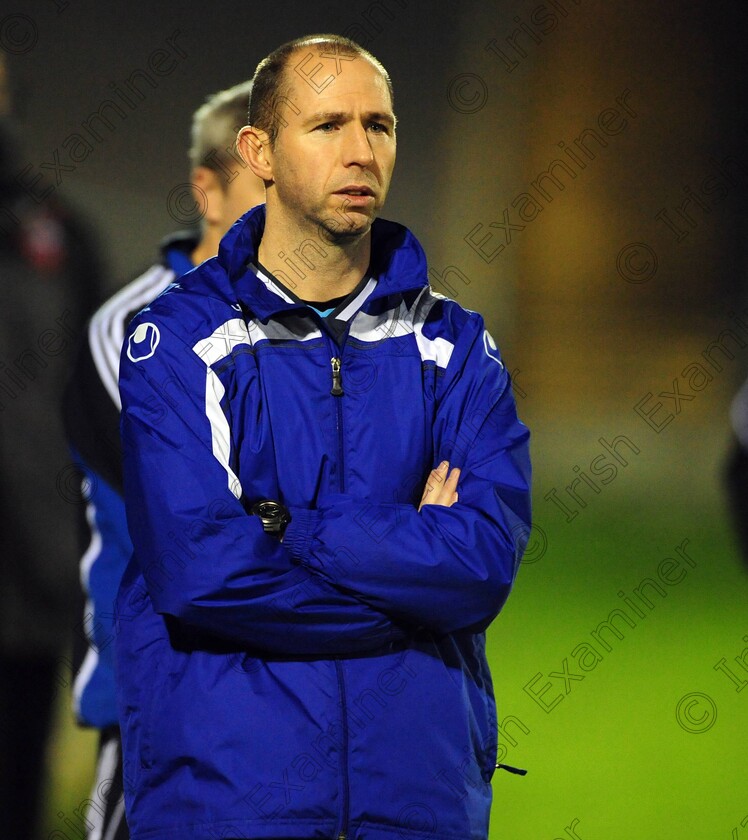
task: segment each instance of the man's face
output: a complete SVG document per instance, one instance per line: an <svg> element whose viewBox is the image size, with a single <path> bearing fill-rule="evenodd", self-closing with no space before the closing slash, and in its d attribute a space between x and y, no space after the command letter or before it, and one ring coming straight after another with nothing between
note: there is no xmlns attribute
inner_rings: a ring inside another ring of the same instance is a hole
<svg viewBox="0 0 748 840"><path fill-rule="evenodd" d="M335 75L335 63L314 57L314 61L324 65L313 78L335 77L322 91L317 89L293 69L305 56L300 52L290 58L286 71L286 79L291 86L289 97L294 107L281 103L278 111L287 125L281 122L275 144L271 152L275 205L279 218L291 227L314 227L334 240L367 233L378 210L383 206L388 190L396 155L395 120L386 83L379 71L363 57L341 61L339 74Z"/></svg>

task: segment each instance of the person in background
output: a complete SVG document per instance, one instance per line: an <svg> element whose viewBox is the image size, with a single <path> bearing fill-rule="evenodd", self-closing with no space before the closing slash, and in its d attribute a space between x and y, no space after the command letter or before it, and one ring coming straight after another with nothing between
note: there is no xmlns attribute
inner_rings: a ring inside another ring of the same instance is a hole
<svg viewBox="0 0 748 840"><path fill-rule="evenodd" d="M0 555L2 566L0 585L0 811L3 836L17 840L37 840L45 775L45 750L50 735L56 694L69 670L70 632L75 623L76 560L77 554L73 509L81 503L75 468L70 462L59 411L63 385L86 319L98 301L102 272L97 245L84 220L55 194L42 198L26 189L20 176L24 166L4 58L0 50Z"/></svg>
<svg viewBox="0 0 748 840"><path fill-rule="evenodd" d="M748 379L742 385L733 399L730 410L730 418L732 430L732 439L724 466L724 478L729 512L738 541L738 545L744 567L748 570Z"/></svg>
<svg viewBox="0 0 748 840"><path fill-rule="evenodd" d="M162 241L159 260L109 299L93 314L66 391L64 409L68 440L84 476L85 513L84 550L79 570L85 601L82 634L78 634L73 691L75 711L79 724L100 729L98 764L85 822L90 840L122 840L128 836L123 804L121 745L115 698L113 606L122 574L132 552L122 495L121 449L119 439L120 396L118 390L119 357L125 331L132 316L198 264L216 254L220 239L239 215L264 200L264 183L233 152L237 129L245 123L251 83L245 82L211 96L193 115L189 153L193 198L203 212L200 230L177 232Z"/></svg>

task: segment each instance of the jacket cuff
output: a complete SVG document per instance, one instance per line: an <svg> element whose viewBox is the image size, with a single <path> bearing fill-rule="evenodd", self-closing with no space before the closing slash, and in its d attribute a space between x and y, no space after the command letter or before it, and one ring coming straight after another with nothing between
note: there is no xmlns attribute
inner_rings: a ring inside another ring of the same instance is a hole
<svg viewBox="0 0 748 840"><path fill-rule="evenodd" d="M314 531L322 517L321 511L290 507L291 521L286 528L283 538L283 545L289 552L294 560L298 562L304 562L308 557Z"/></svg>

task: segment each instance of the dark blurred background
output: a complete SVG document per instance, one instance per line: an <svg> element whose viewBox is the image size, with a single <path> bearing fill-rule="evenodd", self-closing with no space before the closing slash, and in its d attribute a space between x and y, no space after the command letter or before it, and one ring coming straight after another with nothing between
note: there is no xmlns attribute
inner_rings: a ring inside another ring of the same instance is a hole
<svg viewBox="0 0 748 840"><path fill-rule="evenodd" d="M745 296L746 103L743 64L747 31L745 6L738 2L645 2L641 0L509 0L430 3L405 0L335 2L95 3L91 0L5 1L0 27L24 142L24 180L38 196L52 188L83 212L100 235L107 268L102 284L111 292L152 261L157 240L190 218L194 208L175 199L186 180L189 118L206 95L250 77L258 60L283 41L317 30L345 33L371 50L391 72L398 124L398 161L385 215L409 225L426 247L434 288L483 313L514 374L518 410L533 432L536 528L513 597L488 635L507 762L529 768L528 777L496 777L492 837L524 838L718 838L744 831L746 706L746 578L726 510L722 472L731 441L728 406L748 367L748 302ZM92 738L74 729L63 688L56 737L50 749L47 837L61 830L87 792L94 750ZM573 652L685 539L694 562L685 575L602 647L595 667L584 670ZM615 475L594 473L605 443L616 446ZM558 681L564 661L584 679ZM548 682L544 703L532 696Z"/></svg>

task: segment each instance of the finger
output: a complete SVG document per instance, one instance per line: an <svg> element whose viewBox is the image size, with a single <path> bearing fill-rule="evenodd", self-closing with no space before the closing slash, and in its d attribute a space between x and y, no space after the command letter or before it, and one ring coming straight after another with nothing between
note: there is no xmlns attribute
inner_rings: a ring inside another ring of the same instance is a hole
<svg viewBox="0 0 748 840"><path fill-rule="evenodd" d="M429 499L429 503L449 507L454 504L457 493L457 486L460 476L460 472L459 468L454 468L450 473L443 485L438 488L438 492Z"/></svg>
<svg viewBox="0 0 748 840"><path fill-rule="evenodd" d="M447 460L443 460L436 468L432 470L432 474L436 477L438 482L443 482L447 475L449 468L449 463Z"/></svg>
<svg viewBox="0 0 748 840"><path fill-rule="evenodd" d="M456 491L460 476L460 468L454 468L450 473L444 484L443 490L443 494L447 496L450 500L452 496Z"/></svg>
<svg viewBox="0 0 748 840"><path fill-rule="evenodd" d="M428 498L424 497L422 504L436 505L450 507L455 501L456 489L460 474L459 469L455 468L450 474L448 478L441 485L433 487L433 492L429 493Z"/></svg>
<svg viewBox="0 0 748 840"><path fill-rule="evenodd" d="M418 508L419 512L423 505L427 503L432 504L440 502L435 501L437 495L443 487L445 479L449 466L449 461L442 461L440 465L431 471L426 481L421 501Z"/></svg>
<svg viewBox="0 0 748 840"><path fill-rule="evenodd" d="M418 508L419 512L423 505L428 503L430 497L433 490L433 486L427 481L426 485L423 492Z"/></svg>
<svg viewBox="0 0 748 840"><path fill-rule="evenodd" d="M418 510L429 500L436 489L437 483L436 470L432 470L426 481L419 506Z"/></svg>
<svg viewBox="0 0 748 840"><path fill-rule="evenodd" d="M439 491L444 484L446 478L449 465L447 461L443 461L438 467L433 469L427 478L426 485L424 489L424 497L428 494Z"/></svg>

